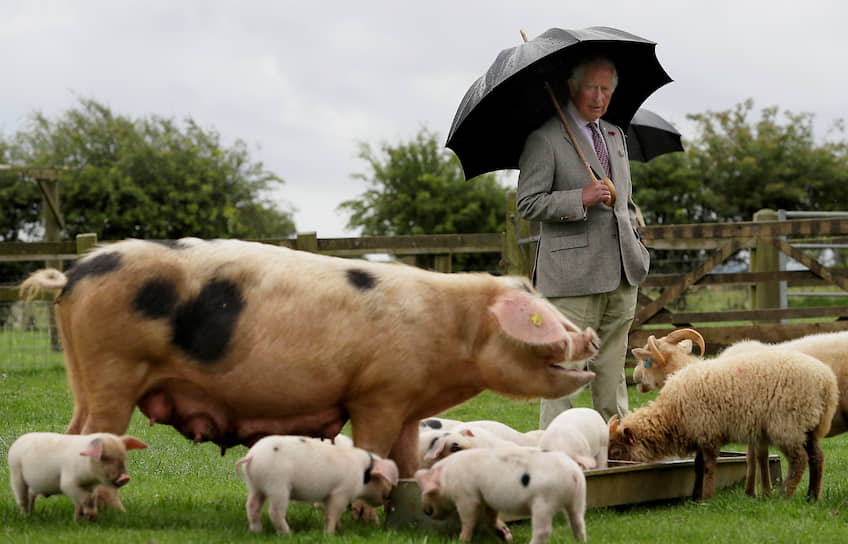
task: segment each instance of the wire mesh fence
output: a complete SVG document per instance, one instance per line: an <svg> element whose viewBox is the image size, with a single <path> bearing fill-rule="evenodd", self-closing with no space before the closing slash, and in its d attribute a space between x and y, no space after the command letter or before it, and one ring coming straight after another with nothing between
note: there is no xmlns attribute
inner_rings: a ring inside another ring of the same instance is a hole
<svg viewBox="0 0 848 544"><path fill-rule="evenodd" d="M48 367L63 364L63 357L57 331L51 315L52 303L44 301L35 301L29 304L18 302L0 302L0 370L16 370Z"/></svg>

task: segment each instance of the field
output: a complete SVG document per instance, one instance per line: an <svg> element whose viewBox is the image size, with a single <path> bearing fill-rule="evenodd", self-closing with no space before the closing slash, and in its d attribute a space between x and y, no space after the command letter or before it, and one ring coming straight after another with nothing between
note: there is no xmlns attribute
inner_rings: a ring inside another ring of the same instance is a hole
<svg viewBox="0 0 848 544"><path fill-rule="evenodd" d="M247 451L243 446L230 449L224 456L211 444L194 445L168 426L152 426L136 411L129 432L151 445L149 450L130 452L129 465L132 480L120 493L128 512L103 511L97 523L74 522L71 500L61 496L38 500L32 517L21 517L9 486L8 468L4 460L0 466L0 542L58 542L189 543L279 541L266 516L264 532L256 535L249 532L244 507L246 488L235 472L233 463ZM806 475L796 496L789 500L779 496L755 499L744 496L741 485L719 491L709 503L687 500L588 510L586 518L589 543L660 542L668 543L748 542L845 542L848 531L848 434L823 441L826 458L824 492L818 504L806 501ZM72 402L61 363L52 360L35 368L11 364L9 352L0 341L0 456L4 459L10 445L20 434L31 431L63 431L71 416ZM310 504L293 503L288 516L293 542L385 543L456 542L458 535L418 529L390 529L355 521L346 513L341 533L329 539L322 534L322 513ZM539 402L510 400L486 392L444 414L459 419L497 419L525 432L537 427ZM564 514L556 517L552 543L574 542ZM510 524L516 543L529 541L530 522ZM631 389L631 409L653 398ZM494 535L476 534L473 542L496 542ZM578 405L589 405L588 394L580 395ZM725 449L743 450L744 446L732 445Z"/></svg>

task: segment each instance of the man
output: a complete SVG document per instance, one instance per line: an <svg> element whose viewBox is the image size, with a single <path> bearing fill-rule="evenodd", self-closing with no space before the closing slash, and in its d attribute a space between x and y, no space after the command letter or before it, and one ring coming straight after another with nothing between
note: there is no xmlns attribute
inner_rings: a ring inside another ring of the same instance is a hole
<svg viewBox="0 0 848 544"><path fill-rule="evenodd" d="M601 349L587 366L597 374L591 385L593 406L607 421L614 414L624 415L629 410L624 369L629 329L635 313L638 286L648 273L649 256L636 231L636 207L632 200L632 188L624 133L621 128L600 119L606 112L617 84L617 74L614 64L607 58L591 58L574 67L568 80L570 99L565 113L576 141L572 141L559 116L552 117L527 137L519 163L520 170L517 195L517 210L525 219L542 223L533 276L536 287L579 327L593 327L601 339ZM572 406L568 397L541 401L540 426L543 430L558 413ZM612 207L604 204L611 201L612 193L605 183L591 179L574 146L579 146L598 179L609 177L614 183L616 198ZM597 149L592 141L596 129ZM602 162L608 163L608 173Z"/></svg>

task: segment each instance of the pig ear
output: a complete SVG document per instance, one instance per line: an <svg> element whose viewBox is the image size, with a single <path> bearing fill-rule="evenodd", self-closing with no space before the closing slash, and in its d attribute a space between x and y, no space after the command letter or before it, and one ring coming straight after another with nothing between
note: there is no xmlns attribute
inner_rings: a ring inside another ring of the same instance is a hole
<svg viewBox="0 0 848 544"><path fill-rule="evenodd" d="M415 477L423 496L431 493L437 492L439 488L439 479L442 467L437 467L430 470L420 470L416 472Z"/></svg>
<svg viewBox="0 0 848 544"><path fill-rule="evenodd" d="M557 343L568 339L566 328L563 323L564 317L557 311L555 307L543 299L521 291L509 291L499 296L490 309L497 319L500 326L506 335L525 343L535 345L545 345Z"/></svg>
<svg viewBox="0 0 848 544"><path fill-rule="evenodd" d="M463 429L459 431L460 434L469 437L475 437L475 435L471 429Z"/></svg>
<svg viewBox="0 0 848 544"><path fill-rule="evenodd" d="M438 458L441 454L445 447L447 440L443 438L438 438L435 442L430 448L424 458L426 460L430 460Z"/></svg>
<svg viewBox="0 0 848 544"><path fill-rule="evenodd" d="M376 461L372 469L372 475L376 475L380 476L389 482L394 486L398 485L399 475L398 469L394 461L381 459Z"/></svg>
<svg viewBox="0 0 848 544"><path fill-rule="evenodd" d="M127 450L144 449L148 448L147 444L136 438L131 436L122 436L121 439L126 449Z"/></svg>
<svg viewBox="0 0 848 544"><path fill-rule="evenodd" d="M96 438L92 440L87 448L80 452L80 456L88 456L98 461L101 459L103 444L103 440L100 438Z"/></svg>

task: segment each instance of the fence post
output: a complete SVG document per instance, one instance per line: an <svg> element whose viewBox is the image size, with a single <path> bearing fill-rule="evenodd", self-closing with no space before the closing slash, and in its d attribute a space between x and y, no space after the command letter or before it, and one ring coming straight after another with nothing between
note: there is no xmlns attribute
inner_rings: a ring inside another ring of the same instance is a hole
<svg viewBox="0 0 848 544"><path fill-rule="evenodd" d="M317 253L318 249L317 238L317 232L306 232L304 233L298 233L295 243L295 248L299 250Z"/></svg>
<svg viewBox="0 0 848 544"><path fill-rule="evenodd" d="M434 267L435 271L446 273L452 273L452 255L449 253L445 254L438 254L434 256Z"/></svg>
<svg viewBox="0 0 848 544"><path fill-rule="evenodd" d="M503 250L503 260L508 274L530 276L532 261L531 248L530 244L521 245L519 241L529 238L531 234L530 223L519 216L516 207L516 189L510 189L507 193L506 216L506 227L505 246Z"/></svg>
<svg viewBox="0 0 848 544"><path fill-rule="evenodd" d="M755 248L751 253L750 268L751 272L774 272L779 270L779 252L774 246L763 240L758 239ZM752 303L753 309L780 308L780 284L776 281L771 282L762 282L755 284L752 288ZM753 217L753 222L778 221L778 212L770 209L763 209L755 213ZM777 322L777 320L770 320L767 322Z"/></svg>
<svg viewBox="0 0 848 544"><path fill-rule="evenodd" d="M83 234L78 234L76 237L76 248L77 254L80 258L87 252L95 247L97 243L97 237L96 233L85 233Z"/></svg>

